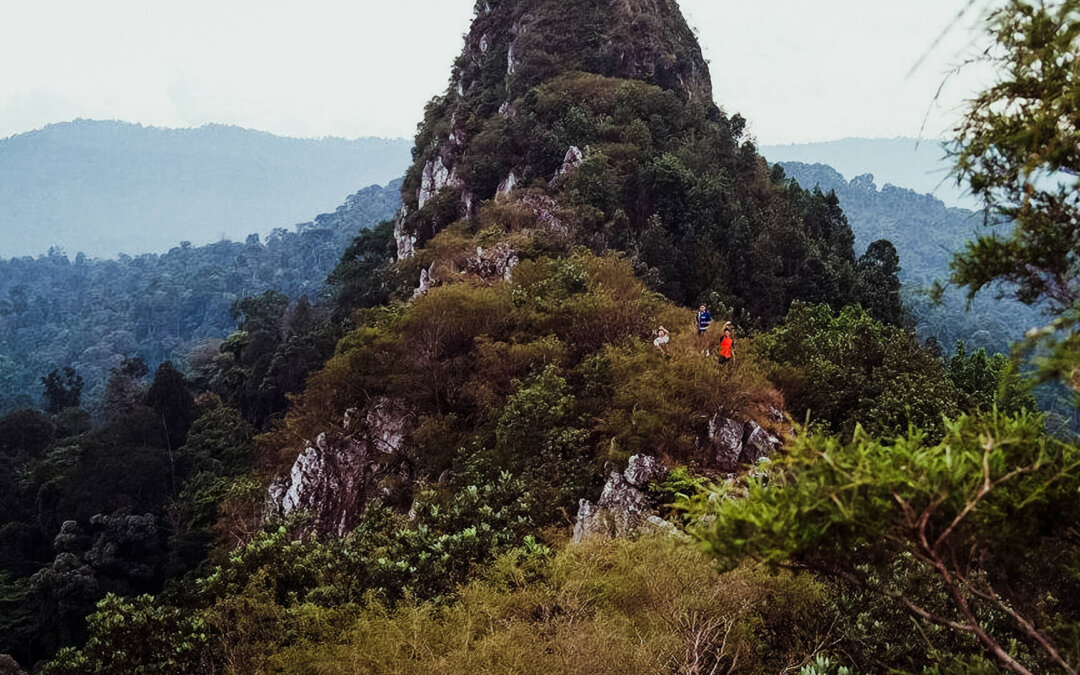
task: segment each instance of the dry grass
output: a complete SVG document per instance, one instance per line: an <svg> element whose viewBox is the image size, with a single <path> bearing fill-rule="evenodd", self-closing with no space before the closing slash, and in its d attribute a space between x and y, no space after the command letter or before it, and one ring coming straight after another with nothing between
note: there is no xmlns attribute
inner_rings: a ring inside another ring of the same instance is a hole
<svg viewBox="0 0 1080 675"><path fill-rule="evenodd" d="M344 634L330 641L305 640L276 654L268 666L274 672L316 673L326 675L363 674L592 673L775 673L801 663L823 629L813 610L820 601L820 590L807 580L744 569L720 576L696 549L668 537L568 546L546 565L543 578L530 584L508 569L465 587L457 601L449 605L413 604L391 611L377 605L363 612Z"/></svg>

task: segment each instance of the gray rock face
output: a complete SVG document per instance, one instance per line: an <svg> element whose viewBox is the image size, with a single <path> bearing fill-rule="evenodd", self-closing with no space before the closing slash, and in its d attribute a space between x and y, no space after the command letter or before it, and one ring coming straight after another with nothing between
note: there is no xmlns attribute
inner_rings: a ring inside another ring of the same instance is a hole
<svg viewBox="0 0 1080 675"><path fill-rule="evenodd" d="M745 424L716 415L710 420L709 429L709 436L712 458L719 470L726 472L732 472L736 470L743 450L743 440L745 433Z"/></svg>
<svg viewBox="0 0 1080 675"><path fill-rule="evenodd" d="M439 156L425 164L422 174L421 185L417 196L419 208L423 208L424 204L439 193L442 189L455 182L450 169L444 162L443 158Z"/></svg>
<svg viewBox="0 0 1080 675"><path fill-rule="evenodd" d="M465 272L490 280L509 280L513 269L520 263L519 251L507 242L501 242L495 246L486 248L478 247L475 255L466 260L464 267Z"/></svg>
<svg viewBox="0 0 1080 675"><path fill-rule="evenodd" d="M283 516L298 511L310 512L314 518L316 531L343 536L356 526L373 489L373 483L381 467L386 464L384 455L393 455L401 451L411 415L399 405L387 399L380 399L364 411L350 411L346 416L343 432L324 432L301 452L293 466L288 478L271 486L269 498Z"/></svg>
<svg viewBox="0 0 1080 675"><path fill-rule="evenodd" d="M582 163L584 155L580 149L575 146L571 146L568 150L565 156L564 161L557 173L556 177L562 176L574 170Z"/></svg>
<svg viewBox="0 0 1080 675"><path fill-rule="evenodd" d="M577 521L574 530L574 542L579 543L587 539L598 538L604 539L629 537L641 530L651 517L664 522L655 512L647 494L641 489L651 481L661 479L666 475L667 471L653 456L635 455L624 472L612 472L596 505L586 499L580 501Z"/></svg>
<svg viewBox="0 0 1080 675"><path fill-rule="evenodd" d="M742 462L752 465L758 463L761 459L769 457L780 448L781 444L779 440L769 434L762 428L754 422L748 422L747 427L747 433L741 458Z"/></svg>
<svg viewBox="0 0 1080 675"><path fill-rule="evenodd" d="M394 234L395 240L397 247L397 254L398 260L405 260L411 258L415 253L415 246L417 239L415 234L405 232L404 227L405 220L408 215L409 211L407 206L402 206L395 221Z"/></svg>
<svg viewBox="0 0 1080 675"><path fill-rule="evenodd" d="M781 441L768 433L754 421L742 423L717 415L711 419L709 426L709 444L710 456L716 468L727 473L735 472L740 465L752 465L771 455L782 447Z"/></svg>
<svg viewBox="0 0 1080 675"><path fill-rule="evenodd" d="M518 179L514 171L511 171L505 180L503 180L497 188L496 199L505 199L517 185Z"/></svg>
<svg viewBox="0 0 1080 675"><path fill-rule="evenodd" d="M11 656L4 654L0 654L0 675L25 675L25 672Z"/></svg>
<svg viewBox="0 0 1080 675"><path fill-rule="evenodd" d="M630 458L627 469L622 473L628 483L636 487L644 487L651 481L663 479L667 474L667 469L661 465L656 458L646 455L635 455Z"/></svg>

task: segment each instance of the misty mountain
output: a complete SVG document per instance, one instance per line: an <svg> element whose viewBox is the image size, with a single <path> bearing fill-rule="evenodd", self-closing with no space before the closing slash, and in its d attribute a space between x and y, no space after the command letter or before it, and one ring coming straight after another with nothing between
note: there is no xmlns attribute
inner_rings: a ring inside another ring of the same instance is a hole
<svg viewBox="0 0 1080 675"><path fill-rule="evenodd" d="M980 205L964 189L957 185L953 176L951 163L947 158L941 141L933 139L895 138L887 139L850 138L826 142L767 146L760 148L761 153L771 162L799 162L808 164L821 163L829 166L845 176L852 177L871 173L881 182L910 189L920 194L931 194L948 206L975 209Z"/></svg>
<svg viewBox="0 0 1080 675"><path fill-rule="evenodd" d="M39 255L55 246L67 252L102 257L126 254L163 253L183 240L199 245L226 239L237 239L310 220L312 214L331 211L360 186L386 183L401 176L409 162L410 141L395 139L294 139L230 126L210 125L195 129L165 129L111 121L76 120L0 140L0 257Z"/></svg>

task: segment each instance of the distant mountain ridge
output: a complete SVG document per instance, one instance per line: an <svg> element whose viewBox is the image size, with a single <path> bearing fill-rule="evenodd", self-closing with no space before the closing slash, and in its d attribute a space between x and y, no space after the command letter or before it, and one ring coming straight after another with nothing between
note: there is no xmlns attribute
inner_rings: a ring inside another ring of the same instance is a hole
<svg viewBox="0 0 1080 675"><path fill-rule="evenodd" d="M309 220L312 214L331 211L360 186L387 183L401 176L410 161L411 142L403 139L295 139L231 126L209 125L192 129L167 129L113 121L79 120L0 139L0 258L40 255L57 246L71 255L82 252L92 257L113 257L119 254L163 253L183 240L199 245L226 239L240 239Z"/></svg>
<svg viewBox="0 0 1080 675"><path fill-rule="evenodd" d="M809 164L822 163L849 177L872 174L882 183L910 189L918 193L932 195L951 207L979 209L977 201L954 181L951 162L947 159L942 140L898 137L889 139L849 138L815 143L762 146L759 151L770 161L775 163L796 162Z"/></svg>

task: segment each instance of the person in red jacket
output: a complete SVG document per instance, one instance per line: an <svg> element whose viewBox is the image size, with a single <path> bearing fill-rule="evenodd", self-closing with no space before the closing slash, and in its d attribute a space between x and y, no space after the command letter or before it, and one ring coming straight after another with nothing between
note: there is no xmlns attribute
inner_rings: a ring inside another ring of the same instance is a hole
<svg viewBox="0 0 1080 675"><path fill-rule="evenodd" d="M734 357L734 341L731 324L729 323L725 325L721 342L719 359L721 363L729 363Z"/></svg>

